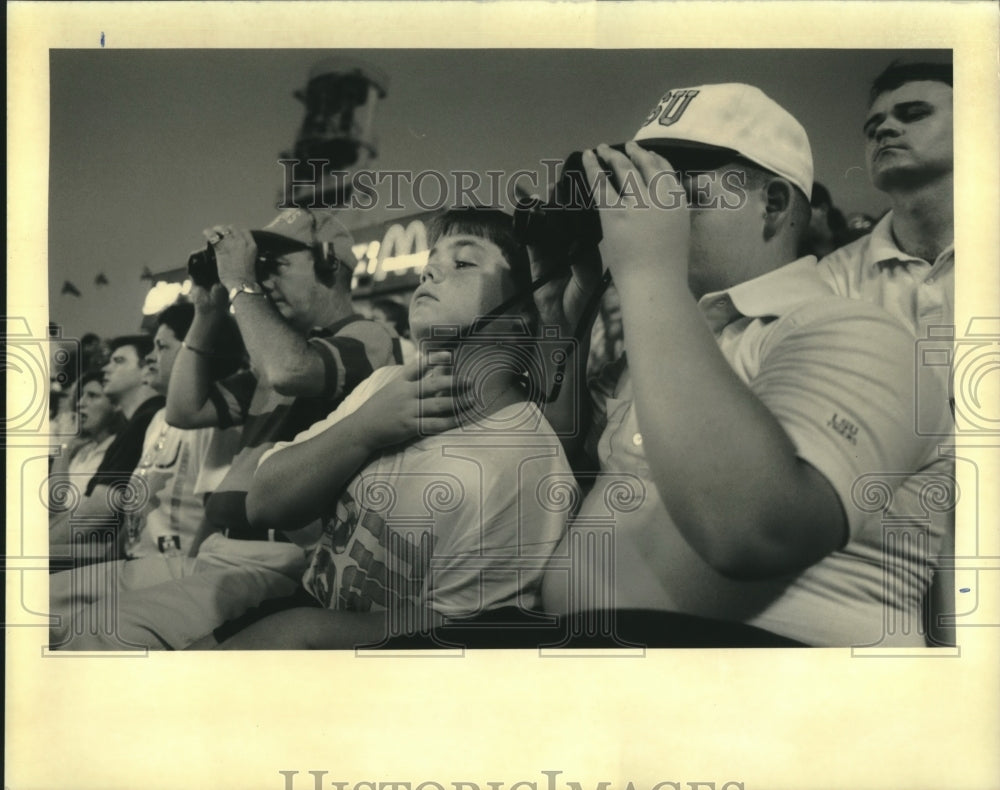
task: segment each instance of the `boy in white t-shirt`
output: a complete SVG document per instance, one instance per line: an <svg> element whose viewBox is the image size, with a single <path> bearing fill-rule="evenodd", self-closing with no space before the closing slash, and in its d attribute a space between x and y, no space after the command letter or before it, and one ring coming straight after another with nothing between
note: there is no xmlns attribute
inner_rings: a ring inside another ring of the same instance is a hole
<svg viewBox="0 0 1000 790"><path fill-rule="evenodd" d="M474 208L446 212L432 229L433 247L409 309L413 338L424 341L421 360L407 366L378 369L326 419L262 457L247 500L248 518L257 526L288 530L322 519L323 535L303 579L303 586L322 607L296 607L257 621L222 644L227 649L321 649L383 644L388 637L427 632L435 624L509 607L528 611L538 606L541 571L564 530L573 496L558 497L575 483L559 439L533 402L523 374L526 359L539 348L532 336L522 331L535 317L476 322L531 281L525 252L510 237L511 218L497 210Z"/></svg>

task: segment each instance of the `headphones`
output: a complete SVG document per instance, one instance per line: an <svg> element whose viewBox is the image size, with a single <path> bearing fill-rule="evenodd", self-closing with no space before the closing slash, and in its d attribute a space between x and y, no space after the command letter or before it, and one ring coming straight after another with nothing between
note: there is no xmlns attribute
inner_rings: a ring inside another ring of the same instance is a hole
<svg viewBox="0 0 1000 790"><path fill-rule="evenodd" d="M317 242L312 248L315 275L320 282L327 287L333 287L335 283L335 276L342 263L341 259L336 255L333 242Z"/></svg>

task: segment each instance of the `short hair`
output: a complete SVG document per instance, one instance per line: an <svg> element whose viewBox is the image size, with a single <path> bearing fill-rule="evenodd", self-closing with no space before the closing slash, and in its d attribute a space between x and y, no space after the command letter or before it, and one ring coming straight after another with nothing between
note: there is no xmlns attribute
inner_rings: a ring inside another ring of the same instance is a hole
<svg viewBox="0 0 1000 790"><path fill-rule="evenodd" d="M103 379L104 375L102 371L96 370L92 370L84 373L77 382L78 389L78 393L88 384L95 382L103 385Z"/></svg>
<svg viewBox="0 0 1000 790"><path fill-rule="evenodd" d="M137 334L135 335L124 335L116 337L109 341L109 352L113 354L118 348L125 346L131 346L135 349L139 362L139 366L144 366L146 358L152 351L154 347L153 340L149 335L143 334Z"/></svg>
<svg viewBox="0 0 1000 790"><path fill-rule="evenodd" d="M429 229L429 243L432 247L441 237L456 234L467 234L490 241L498 247L509 266L517 292L527 291L532 281L529 259L525 247L517 242L513 235L513 217L499 209L475 205L451 209L433 219Z"/></svg>
<svg viewBox="0 0 1000 790"><path fill-rule="evenodd" d="M407 336L409 327L408 318L408 311L405 306L389 298L376 299L371 304L371 308L381 310L392 324L396 332L401 336Z"/></svg>
<svg viewBox="0 0 1000 790"><path fill-rule="evenodd" d="M790 209L792 232L797 244L801 244L810 224L812 212L812 205L809 197L804 194L801 189L783 177L747 160L740 159L720 169L735 166L743 170L747 175L747 185L756 188L763 188L773 179L780 178L787 182L792 189L792 201Z"/></svg>
<svg viewBox="0 0 1000 790"><path fill-rule="evenodd" d="M934 81L953 86L953 67L951 63L932 63L928 62L904 63L897 60L892 62L886 69L873 80L870 90L869 99L869 106L883 93L894 90L909 82L922 81Z"/></svg>
<svg viewBox="0 0 1000 790"><path fill-rule="evenodd" d="M194 319L195 309L192 303L185 301L178 301L163 309L156 317L157 326L167 326L179 341L184 339Z"/></svg>

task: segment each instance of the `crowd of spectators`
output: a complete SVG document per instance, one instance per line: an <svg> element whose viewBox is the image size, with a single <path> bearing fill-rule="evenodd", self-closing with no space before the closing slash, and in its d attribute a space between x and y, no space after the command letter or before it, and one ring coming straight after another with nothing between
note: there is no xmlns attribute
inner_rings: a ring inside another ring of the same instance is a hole
<svg viewBox="0 0 1000 790"><path fill-rule="evenodd" d="M814 174L807 131L782 107L753 86L729 83L668 91L623 150L600 145L582 156L588 183L601 182L617 206L602 209L600 254L520 244L510 216L495 208L455 208L432 221L429 260L409 301L376 300L365 315L351 297L352 239L333 211L287 210L260 231L219 224L205 230L219 281L200 285L157 317L156 335L84 336L78 378L52 397L52 430L62 441L52 459L50 485L52 646L59 649L299 649L464 643L485 646L573 645L758 646L938 645L954 639L931 615L951 612L947 557L955 535L952 508L917 518L928 479L954 490L953 470L936 443L951 431L949 381L914 374L914 342L953 319L951 68L936 64L893 64L875 80L863 125L869 175L892 209L880 218L845 216ZM650 209L649 192L663 186L684 192L690 210ZM923 532L908 555L892 554L888 525ZM890 487L886 506L874 510L856 488L869 480ZM745 187L738 209L717 208L731 177ZM542 326L575 341L554 351ZM692 186L707 161L718 178ZM913 626L891 629L887 612Z"/></svg>

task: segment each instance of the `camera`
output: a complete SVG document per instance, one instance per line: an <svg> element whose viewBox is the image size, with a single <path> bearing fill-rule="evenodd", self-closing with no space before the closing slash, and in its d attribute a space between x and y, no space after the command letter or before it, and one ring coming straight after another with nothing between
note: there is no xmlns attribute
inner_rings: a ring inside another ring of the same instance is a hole
<svg viewBox="0 0 1000 790"><path fill-rule="evenodd" d="M598 208L598 197L588 184L582 161L583 152L573 152L565 160L551 200L547 203L538 198L520 200L514 210L513 232L517 241L521 244L571 252L576 244L580 247L597 246L603 237ZM678 177L710 173L728 163L741 160L737 151L681 141L660 142L656 141L639 144L645 149L657 152L667 159ZM605 173L616 188L623 188L604 165ZM610 146L613 150L626 154L625 143Z"/></svg>
<svg viewBox="0 0 1000 790"><path fill-rule="evenodd" d="M275 270L277 259L286 254L313 249L311 245L282 235L266 231L254 230L250 232L257 248L257 257L255 261L255 279L261 283ZM187 270L194 285L207 289L220 282L215 251L212 244L207 244L205 249L194 252L188 257Z"/></svg>
<svg viewBox="0 0 1000 790"><path fill-rule="evenodd" d="M471 384L464 397L459 415L460 429L466 432L483 433L534 434L538 429L541 411L531 407L532 403L540 406L545 402L547 382L562 380L565 367L577 345L575 338L562 336L558 326L543 326L539 335L534 334L522 316L501 316L477 319L468 330L452 324L432 326L431 335L420 342L421 358L421 387L424 382L423 374L430 367L450 368L452 376ZM497 395L488 393L488 383L495 376L520 378L526 385L526 399L516 411L504 410L504 416L489 413ZM579 393L574 391L574 416L579 414ZM575 426L567 426L566 433L575 433ZM433 354L435 361L426 361Z"/></svg>
<svg viewBox="0 0 1000 790"><path fill-rule="evenodd" d="M603 237L600 221L593 192L588 184L582 161L582 152L577 151L570 154L565 160L551 200L547 203L538 198L520 200L514 209L513 234L519 244L568 250L575 244L583 246L596 246ZM624 151L624 145L616 145L615 149Z"/></svg>

